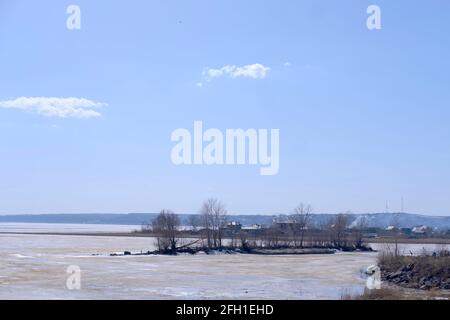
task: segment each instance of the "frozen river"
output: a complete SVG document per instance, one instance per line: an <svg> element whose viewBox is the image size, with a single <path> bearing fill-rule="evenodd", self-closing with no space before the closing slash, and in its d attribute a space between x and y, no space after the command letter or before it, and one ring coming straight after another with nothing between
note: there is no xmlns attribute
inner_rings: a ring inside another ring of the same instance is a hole
<svg viewBox="0 0 450 320"><path fill-rule="evenodd" d="M0 234L0 299L339 299L342 293L354 293L362 291L365 285L363 270L376 262L376 253L340 253L333 255L271 256L246 255L188 256L139 256L111 257L106 254L127 250L135 252L152 250L154 239L148 238L76 236L54 235L16 235ZM81 290L67 290L66 282L69 275L65 272L69 266L78 266L81 270ZM97 253L105 254L101 256L91 256Z"/></svg>
<svg viewBox="0 0 450 320"><path fill-rule="evenodd" d="M94 253L106 253L127 250L138 251L152 249L153 240L148 238L70 236L0 235L0 299L184 299L338 299L342 292L356 292L363 289L365 281L359 272L375 262L375 254L350 254L295 256L220 255L214 256L140 256L124 257L90 256ZM70 290L66 289L67 268L74 265L81 269L81 290Z"/></svg>
<svg viewBox="0 0 450 320"><path fill-rule="evenodd" d="M62 224L40 223L0 223L0 232L30 233L103 233L126 232L130 232L141 229L141 226L131 225L114 225L92 224Z"/></svg>

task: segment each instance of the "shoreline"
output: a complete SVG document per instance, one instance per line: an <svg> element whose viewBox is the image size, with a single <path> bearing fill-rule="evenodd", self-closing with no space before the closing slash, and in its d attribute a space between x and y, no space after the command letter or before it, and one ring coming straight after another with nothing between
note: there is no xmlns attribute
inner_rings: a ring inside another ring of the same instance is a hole
<svg viewBox="0 0 450 320"><path fill-rule="evenodd" d="M0 232L0 235L34 235L57 236L79 236L102 237L116 237L139 238L154 238L154 236L150 234L137 232L14 232ZM444 238L424 238L402 239L395 239L388 237L382 238L364 238L364 243L368 243L381 244L386 243L411 244L423 244L450 245L450 239ZM183 237L187 239L193 239L198 237L188 235Z"/></svg>
<svg viewBox="0 0 450 320"><path fill-rule="evenodd" d="M273 256L290 255L325 255L334 254L339 250L335 249L315 248L281 248L275 249L253 248L244 249L240 248L222 247L224 248L194 248L179 250L175 252L167 251L169 252L162 252L158 250L137 253L133 253L129 251L125 251L122 253L112 253L108 255L112 257L137 256L151 256L155 255L166 256L199 255L234 255L238 254L247 255L269 255ZM93 254L93 256L99 256L102 254Z"/></svg>

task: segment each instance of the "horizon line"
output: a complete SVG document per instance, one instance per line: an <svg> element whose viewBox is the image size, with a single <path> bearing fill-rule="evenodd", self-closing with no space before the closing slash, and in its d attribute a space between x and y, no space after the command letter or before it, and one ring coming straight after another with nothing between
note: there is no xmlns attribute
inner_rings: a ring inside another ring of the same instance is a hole
<svg viewBox="0 0 450 320"><path fill-rule="evenodd" d="M158 212L130 212L126 213L102 212L93 212L89 213L83 212L76 213L0 213L0 217L15 216L36 216L59 215L124 215L134 215L145 214L152 215L160 213ZM408 212L361 212L357 213L353 212L340 212L334 213L318 212L316 213L311 213L311 215L336 215L340 214L355 215L365 215L388 214L404 214L420 216L433 217L439 217L446 218L450 217L450 215L442 215L428 214ZM290 215L293 213L227 213L228 216L273 216L286 215ZM181 215L199 215L199 213L195 213L175 212L176 214Z"/></svg>

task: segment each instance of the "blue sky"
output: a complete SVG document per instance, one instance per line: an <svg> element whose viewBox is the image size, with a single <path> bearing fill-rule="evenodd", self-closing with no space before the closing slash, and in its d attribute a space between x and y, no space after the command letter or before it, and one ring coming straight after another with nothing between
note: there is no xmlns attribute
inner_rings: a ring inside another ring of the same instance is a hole
<svg viewBox="0 0 450 320"><path fill-rule="evenodd" d="M401 196L405 198L405 211L441 215L450 215L450 108L450 47L448 35L450 28L450 4L447 0L419 1L346 0L342 1L249 1L211 0L49 1L0 0L0 101L10 101L22 97L83 98L108 105L96 109L102 116L81 118L50 116L15 108L0 108L0 213L154 212L166 207L179 212L196 212L204 199L214 196L226 203L230 213L286 213L302 201L312 204L316 212L381 212L387 200L391 211L399 211ZM280 128L280 170L277 176L261 176L256 166L174 166L170 159L172 131L178 128L192 129L194 120L202 120L206 128ZM263 79L219 77L207 82L202 74L205 68L219 68L229 65L244 66L259 63L271 69ZM373 3L379 5L382 13L382 30L371 31L366 28L366 8ZM82 29L70 31L66 27L66 7L71 4L80 5Z"/></svg>

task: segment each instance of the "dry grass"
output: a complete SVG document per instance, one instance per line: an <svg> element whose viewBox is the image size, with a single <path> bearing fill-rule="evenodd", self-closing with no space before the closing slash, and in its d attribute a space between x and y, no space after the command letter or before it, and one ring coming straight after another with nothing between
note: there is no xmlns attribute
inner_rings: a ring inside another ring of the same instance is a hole
<svg viewBox="0 0 450 320"><path fill-rule="evenodd" d="M410 289L406 289L395 286L391 286L376 290L372 290L366 289L363 294L357 295L344 294L341 296L341 300L450 300L450 292L446 292L441 290L435 290L427 291Z"/></svg>
<svg viewBox="0 0 450 320"><path fill-rule="evenodd" d="M341 300L405 300L405 297L400 291L391 289L383 288L382 289L376 290L372 290L366 289L363 294L358 295L344 294L341 296Z"/></svg>
<svg viewBox="0 0 450 320"><path fill-rule="evenodd" d="M412 284L415 283L419 283L421 279L426 278L435 277L444 281L450 278L450 252L446 250L442 250L437 252L431 253L424 252L419 256L405 256L393 254L389 252L385 252L381 253L378 259L378 264L384 274L400 271L408 272L408 282Z"/></svg>
<svg viewBox="0 0 450 320"><path fill-rule="evenodd" d="M378 264L381 270L384 281L380 290L372 290L366 289L363 294L358 295L342 294L341 300L437 300L450 300L450 290L441 290L447 288L450 277L450 252L444 248L431 252L422 252L422 254L417 256L404 256L400 254L397 245L394 250L389 250L381 252L378 258Z"/></svg>

